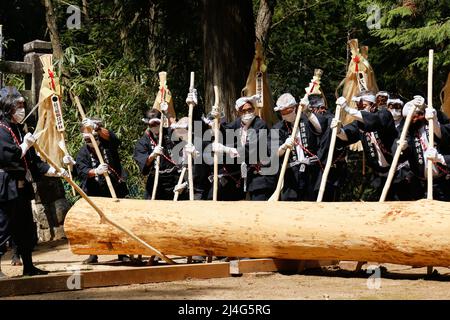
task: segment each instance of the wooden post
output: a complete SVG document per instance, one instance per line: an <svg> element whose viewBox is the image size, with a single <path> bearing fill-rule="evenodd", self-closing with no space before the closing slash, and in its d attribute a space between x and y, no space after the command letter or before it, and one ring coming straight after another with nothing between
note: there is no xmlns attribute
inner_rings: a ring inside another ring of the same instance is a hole
<svg viewBox="0 0 450 320"><path fill-rule="evenodd" d="M433 68L434 50L430 49L429 52L428 76L428 106L429 108L433 108ZM427 199L432 201L433 197L433 167L434 165L432 160L427 160L428 167L427 168ZM434 120L430 119L428 123L429 125L429 146L434 148Z"/></svg>
<svg viewBox="0 0 450 320"><path fill-rule="evenodd" d="M415 266L450 266L450 240L448 233L450 222L450 203L430 200L383 202L293 202L283 201L272 203L253 201L185 201L182 206L177 202L157 200L151 203L151 211L147 200L124 199L116 204L109 198L93 198L109 218L129 229L146 242L150 243L166 254L181 256L210 255L215 256L309 260L375 261L382 263L391 263ZM76 254L143 254L144 247L122 236L120 232L107 225L93 223L97 213L81 198L70 210L66 218L65 227L71 250Z"/></svg>
<svg viewBox="0 0 450 320"><path fill-rule="evenodd" d="M214 135L215 143L220 143L219 139L220 133L220 118L219 95L219 91L218 86L214 86L215 102L213 108L213 109L216 113L216 115L214 121ZM214 163L213 196L213 201L217 201L218 193L218 177L219 171L218 167L219 161L219 154L216 152L214 152Z"/></svg>
<svg viewBox="0 0 450 320"><path fill-rule="evenodd" d="M192 154L188 153L188 176L189 200L194 200L194 194L193 171L193 163ZM189 104L189 111L188 115L189 119L188 130L188 145L192 145L193 141L192 137L193 131L193 110L194 106L193 104ZM191 71L190 82L190 92L192 93L194 89L195 73Z"/></svg>
<svg viewBox="0 0 450 320"><path fill-rule="evenodd" d="M153 187L151 200L155 200L156 198L157 189L159 180L159 172L161 156L159 154L156 158L155 170L155 174ZM160 72L159 74L160 84L161 96L161 100L160 105L164 103L165 103L167 74L166 72ZM164 112L160 106L161 117L160 122L160 124L158 142L158 146L161 147L162 145L163 136L164 118Z"/></svg>
<svg viewBox="0 0 450 320"><path fill-rule="evenodd" d="M333 128L332 133L330 145L328 152L327 160L325 168L323 173L318 195L317 202L322 202L324 193L326 188L326 184L329 172L330 171L333 160L333 158L338 128ZM335 112L335 119L339 121L340 121L341 117L341 106L337 104Z"/></svg>

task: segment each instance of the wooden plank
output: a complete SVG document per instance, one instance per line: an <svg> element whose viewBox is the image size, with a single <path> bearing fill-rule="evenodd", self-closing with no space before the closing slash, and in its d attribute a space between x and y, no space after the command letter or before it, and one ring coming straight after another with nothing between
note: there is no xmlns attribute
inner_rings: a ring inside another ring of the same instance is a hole
<svg viewBox="0 0 450 320"><path fill-rule="evenodd" d="M83 278L83 288L89 288L126 285L151 283L184 280L190 278L200 279L225 278L230 276L229 269L229 263L212 263L209 264L174 265L146 267L140 268L130 268L123 270L97 271L90 271L82 272Z"/></svg>
<svg viewBox="0 0 450 320"><path fill-rule="evenodd" d="M69 278L73 276L73 273L66 273L62 274L17 278L12 278L0 280L0 297L36 294L43 293L48 293L52 292L78 290L82 289L82 286L77 288L69 289L68 284ZM80 283L82 284L84 276L80 275Z"/></svg>
<svg viewBox="0 0 450 320"><path fill-rule="evenodd" d="M90 288L114 286L151 283L184 280L189 278L198 279L225 278L230 276L229 269L229 263L212 263L210 264L175 265L144 267L124 268L113 270L91 271L82 271L77 275L79 278L79 286L74 285L74 273L67 273L52 275L17 278L12 278L0 280L0 297L36 294L64 291L80 290Z"/></svg>
<svg viewBox="0 0 450 320"><path fill-rule="evenodd" d="M5 73L20 74L31 74L33 70L33 65L30 63L15 61L1 61L0 64L0 71Z"/></svg>

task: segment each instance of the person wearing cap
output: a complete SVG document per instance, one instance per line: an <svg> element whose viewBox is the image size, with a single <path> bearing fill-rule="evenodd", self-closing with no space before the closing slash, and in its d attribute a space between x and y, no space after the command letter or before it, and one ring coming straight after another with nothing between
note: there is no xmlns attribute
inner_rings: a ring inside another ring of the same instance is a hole
<svg viewBox="0 0 450 320"><path fill-rule="evenodd" d="M395 148L394 143L398 136L398 133L391 112L384 108L377 111L375 95L371 92L365 90L351 100L357 103L357 109L350 108L344 96L336 100L336 105L341 105L344 112L352 116L356 120L342 128L339 121L333 119L331 123L331 128L338 127L338 133L336 137L349 145L361 141L368 166L372 169L373 174L369 182L373 191L366 200L379 200L383 188L387 177ZM390 200L391 193L387 196Z"/></svg>
<svg viewBox="0 0 450 320"><path fill-rule="evenodd" d="M307 97L303 98L300 103L303 107L303 112L301 116L297 133L297 137L291 139L292 130L296 117L298 109L298 105L294 97L289 93L284 93L278 98L274 111L279 112L281 116L282 120L275 124L271 130L277 130L279 137L279 143L278 154L281 166L286 149L291 149L288 165L284 178L283 188L280 197L281 201L315 201L317 197L314 189L317 183L319 173L322 165L317 155L319 144L319 138L322 132L322 128L316 115L312 113L309 107L310 102Z"/></svg>
<svg viewBox="0 0 450 320"><path fill-rule="evenodd" d="M31 201L34 197L32 182L38 181L43 174L52 177L67 175L67 172L63 169L59 172L54 168L45 163L37 156L33 147L37 138L31 133L25 133L21 123L25 116L25 101L16 88L8 87L0 90L0 108L1 112L0 119L0 261L6 250L6 242L12 240L17 246L17 251L23 262L23 275L28 276L41 275L49 273L34 267L32 259L32 252L37 240L35 225L33 219ZM0 278L5 277L0 266Z"/></svg>
<svg viewBox="0 0 450 320"><path fill-rule="evenodd" d="M151 199L153 189L156 167L155 167L157 156L160 156L159 177L156 195L156 200L172 200L174 196L174 187L177 185L180 168L178 159L173 159L172 151L176 143L172 139L172 128L163 128L162 146L158 146L159 140L159 134L161 114L157 109L152 109L147 111L142 121L148 125L144 134L137 142L135 146L133 157L139 167L141 174L147 177L144 198Z"/></svg>
<svg viewBox="0 0 450 320"><path fill-rule="evenodd" d="M421 199L421 185L420 181L411 170L408 159L408 153L405 152L406 146L402 143L402 151L397 166L394 178L393 178L390 189L391 200L406 201L412 201ZM390 97L387 101L387 110L391 113L394 120L395 126L398 132L398 137L400 138L405 122L405 118L402 111L404 104L401 99L394 97ZM398 140L394 145L394 147L401 144Z"/></svg>
<svg viewBox="0 0 450 320"><path fill-rule="evenodd" d="M443 139L442 128L446 126L442 122L446 122L446 117L442 115L438 117L438 113L435 109L427 107L424 97L419 96L414 96L413 100L406 103L403 109L403 116L406 117L410 112L414 112L409 129L407 139L407 148L403 151L407 156L411 171L420 181L422 185L421 192L418 198L426 198L427 178L428 159L433 161L433 199L443 201L450 201L450 172L449 166L450 162L450 155L447 146L442 143ZM428 123L430 120L434 122L434 133L429 133ZM434 146L429 145L429 134L434 134L435 142ZM439 118L443 119L440 122Z"/></svg>
<svg viewBox="0 0 450 320"><path fill-rule="evenodd" d="M387 107L387 101L389 100L390 96L388 92L386 91L379 91L376 95L376 99L375 104L378 110L382 109Z"/></svg>
<svg viewBox="0 0 450 320"><path fill-rule="evenodd" d="M82 122L80 128L83 138L84 144L79 151L76 157L74 171L81 181L80 184L82 189L88 196L101 197L112 197L104 175L107 172L111 180L113 187L118 198L125 198L129 193L126 182L127 175L121 164L119 153L119 148L121 143L113 131L104 128L102 122L98 119L85 118ZM104 164L100 163L94 148L89 133L91 132L103 156ZM98 256L92 255L83 262L87 264L98 262ZM119 260L125 262L131 261L126 255L119 255Z"/></svg>
<svg viewBox="0 0 450 320"><path fill-rule="evenodd" d="M246 193L249 193L250 200L257 201L263 201L268 200L274 190L275 182L274 174L268 174L265 169L270 166L270 133L266 124L261 118L256 115L256 106L257 96L242 97L237 100L235 104L235 109L238 116L235 121L230 123L221 125L222 135L226 139L228 135L227 132L232 131L237 138L231 141L225 141L225 145L216 141L212 143L212 151L226 156L220 169L219 175L220 179L218 195L220 200L240 200L245 199ZM267 158L263 159L262 154L267 155ZM210 198L212 198L212 189L210 193Z"/></svg>

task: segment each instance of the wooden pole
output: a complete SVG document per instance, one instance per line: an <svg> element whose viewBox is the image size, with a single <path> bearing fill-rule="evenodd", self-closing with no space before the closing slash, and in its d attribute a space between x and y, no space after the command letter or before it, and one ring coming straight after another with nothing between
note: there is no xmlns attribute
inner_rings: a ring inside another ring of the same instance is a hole
<svg viewBox="0 0 450 320"><path fill-rule="evenodd" d="M428 76L428 107L433 109L433 68L434 50L430 49L429 52ZM427 199L432 201L433 197L433 167L434 165L432 160L427 160L428 167L427 168ZM429 147L434 147L434 120L430 119L428 123L429 125Z"/></svg>
<svg viewBox="0 0 450 320"><path fill-rule="evenodd" d="M179 181L178 179L178 184L181 184L183 181L186 171L186 167L183 166L182 170L180 174ZM173 201L178 201L179 193L177 190L174 195L174 197Z"/></svg>
<svg viewBox="0 0 450 320"><path fill-rule="evenodd" d="M161 157L159 154L156 158L155 169L155 174L153 187L151 200L155 200L156 198L157 189L159 180L159 175L160 161ZM160 84L161 96L161 100L160 104L165 103L166 85L167 73L165 72L160 72L159 74ZM158 142L158 146L161 147L162 145L163 135L164 117L164 113L161 107L160 109L161 115Z"/></svg>
<svg viewBox="0 0 450 320"><path fill-rule="evenodd" d="M189 186L188 184L189 192L189 200L194 200L194 193L193 172L193 163L192 154L188 153L188 180ZM192 137L193 131L193 112L194 106L193 104L189 104L189 111L188 118L189 116L188 133L188 145L192 145L193 141ZM195 73L191 71L190 80L190 92L192 93L194 89Z"/></svg>
<svg viewBox="0 0 450 320"><path fill-rule="evenodd" d="M106 215L131 230L143 240L154 245L167 255L187 256L204 255L238 257L307 260L330 260L373 261L414 266L450 266L450 238L447 233L450 228L450 203L430 200L383 202L283 202L272 203L253 201L185 201L181 207L178 202L157 200L152 202L150 211L147 200L124 199L117 203L112 202L110 198L94 198L95 202L102 206ZM144 248L123 237L120 232L104 224L92 224L97 214L84 199L80 199L68 212L64 226L72 251L76 254L142 254Z"/></svg>
<svg viewBox="0 0 450 320"><path fill-rule="evenodd" d="M268 201L279 201L279 199L283 186L285 173L286 171L290 155L291 150L292 149L288 148L285 153L281 170L279 176L275 192L271 196ZM291 135L291 139L295 139L296 138L299 125L301 117L303 111L303 107L300 103L299 105ZM308 97L308 94L304 95Z"/></svg>
<svg viewBox="0 0 450 320"><path fill-rule="evenodd" d="M97 213L100 218L100 224L104 224L105 222L111 225L122 232L128 235L142 246L145 247L145 251L158 256L165 261L170 264L174 264L174 262L159 251L141 239L128 229L109 219L104 213L82 189L69 177L63 176L63 177L81 196L88 204ZM59 172L61 172L61 168L40 148L38 144L34 144L34 147L39 154L41 158L53 167ZM91 220L89 224L91 227L93 221Z"/></svg>
<svg viewBox="0 0 450 320"><path fill-rule="evenodd" d="M334 128L333 127L330 145L328 152L327 160L325 168L323 173L318 195L317 202L322 202L324 193L326 188L326 184L329 173L333 160L334 151L336 142L337 135L337 131L338 127ZM335 119L339 121L340 121L341 117L341 106L337 104L335 112Z"/></svg>
<svg viewBox="0 0 450 320"><path fill-rule="evenodd" d="M220 143L219 139L220 131L220 119L219 96L219 91L218 86L214 86L215 102L213 108L214 111L216 111L216 116L214 120L214 137L216 143ZM218 193L218 184L219 166L218 168L219 162L219 154L216 152L214 152L214 164L213 195L213 201L217 201Z"/></svg>
<svg viewBox="0 0 450 320"><path fill-rule="evenodd" d="M397 148L393 159L391 165L388 176L381 195L379 202L383 202L385 201L395 174L400 156L402 152L400 145ZM406 142L406 138L412 118L413 115L415 111L415 107L414 106L409 112L406 118L401 134L400 139L397 141L400 143L402 142Z"/></svg>
<svg viewBox="0 0 450 320"><path fill-rule="evenodd" d="M89 132L89 137L96 153L98 159L101 164L105 164L104 159L100 150L97 142L95 138L92 133L93 132ZM109 175L108 171L107 171L103 174L104 176L109 190L112 198L116 201L118 201L116 193ZM82 107L79 99L78 96L73 96L82 119L83 121L86 117L86 115Z"/></svg>

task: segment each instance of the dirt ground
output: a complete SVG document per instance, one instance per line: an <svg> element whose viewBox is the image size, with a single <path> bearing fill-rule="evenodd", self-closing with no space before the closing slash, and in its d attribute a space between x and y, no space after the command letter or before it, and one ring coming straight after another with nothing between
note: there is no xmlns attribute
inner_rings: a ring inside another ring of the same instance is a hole
<svg viewBox="0 0 450 320"><path fill-rule="evenodd" d="M265 299L269 300L286 299L316 299L323 300L346 299L380 300L391 299L450 299L450 269L444 268L436 268L438 273L431 277L426 277L426 268L414 268L407 266L384 264L387 270L381 273L381 278L374 279L373 273L366 273L366 264L361 273L354 273L355 262L341 262L339 267L328 267L321 270L308 270L303 274L256 273L235 277L219 279L199 280L194 279L181 281L90 289L79 291L63 292L14 297L7 299L35 299L39 300L64 299L191 299L199 300L206 299ZM34 260L39 267L55 273L69 270L77 265L81 270L102 270L117 268L113 265L81 266L81 261L87 257L73 255L70 251L67 243L60 241L39 246L34 255ZM2 270L9 276L20 276L22 268L10 266L10 254L2 259ZM113 256L102 256L99 260L103 262L118 258Z"/></svg>

